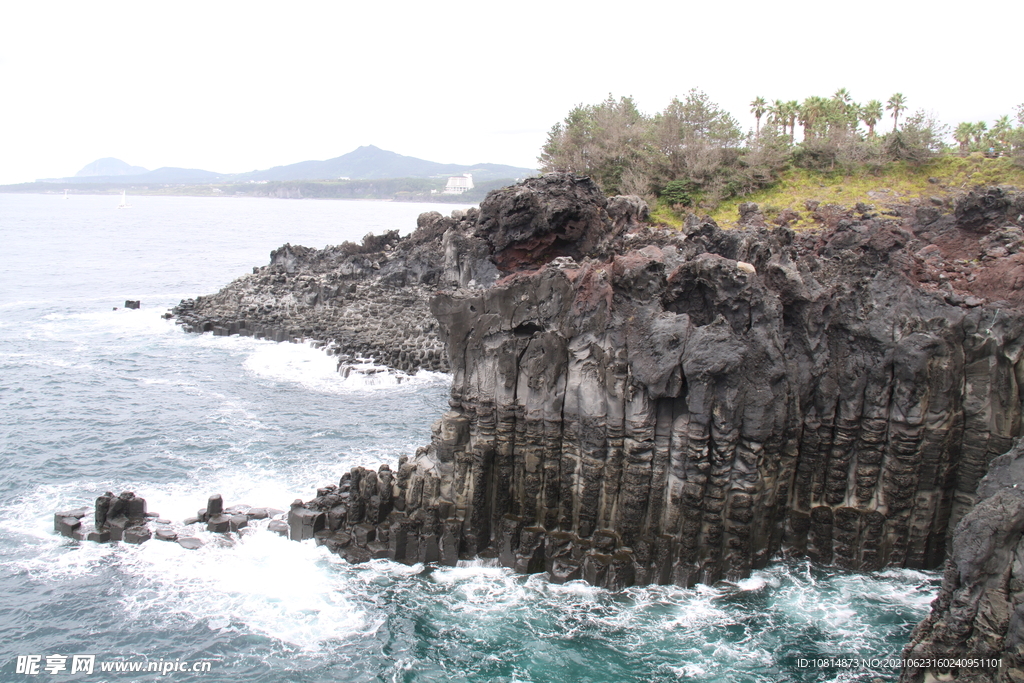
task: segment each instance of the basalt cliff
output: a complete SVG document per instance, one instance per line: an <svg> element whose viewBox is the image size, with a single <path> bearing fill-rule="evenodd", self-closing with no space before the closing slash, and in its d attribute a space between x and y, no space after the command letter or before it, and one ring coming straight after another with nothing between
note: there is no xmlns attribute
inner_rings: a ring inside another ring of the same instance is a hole
<svg viewBox="0 0 1024 683"><path fill-rule="evenodd" d="M646 205L634 197L605 198L587 178L554 173L491 193L477 212L423 215L414 234L360 251L283 247L270 264L213 296L182 303L175 313L189 329L318 339L343 357L366 355L408 372L422 367L451 370L450 408L435 425L430 444L392 468L354 469L289 512L292 538L313 538L356 562L375 557L445 563L486 554L521 572L547 571L555 582L579 579L610 588L651 583L689 585L742 578L782 552L857 570L947 567L946 601L915 636L917 646L956 638L954 624L989 634L984 647L1017 652L1021 621L1024 508L1011 493L978 486L995 458L1011 450L1020 431L1024 337L1024 195L1000 187L971 192L950 203L940 199L882 207L817 207L823 228L797 234L784 224L770 226L753 204L742 207L742 228L727 230L693 217L682 232L647 225ZM978 601L993 590L1002 601L994 618ZM959 622L939 614L956 607Z"/></svg>

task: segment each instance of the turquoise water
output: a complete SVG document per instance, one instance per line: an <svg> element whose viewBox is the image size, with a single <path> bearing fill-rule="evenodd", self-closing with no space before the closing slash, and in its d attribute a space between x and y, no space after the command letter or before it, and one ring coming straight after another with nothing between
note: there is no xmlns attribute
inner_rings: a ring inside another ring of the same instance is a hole
<svg viewBox="0 0 1024 683"><path fill-rule="evenodd" d="M937 590L938 574L907 571L854 575L784 560L736 585L638 588L614 593L579 584L552 585L541 576L520 576L478 560L453 568L410 567L379 561L355 567L311 544L288 542L258 525L230 543L202 534L208 544L196 552L154 540L139 547L80 543L52 535L52 512L89 503L102 491L134 490L166 518L180 522L215 492L234 503L284 508L358 464L392 463L429 441L430 426L446 407L448 378L425 373L400 386L390 375L342 380L326 355L307 346L183 333L159 315L182 298L208 293L268 260L269 251L286 242L319 247L387 229L411 230L418 212L438 207L368 202L136 197L130 210L116 211L117 197L0 195L0 234L6 249L0 287L0 650L0 680L148 681L169 678L160 674L99 672L99 662L209 662L209 672L168 674L175 681L810 681L892 679L893 671L821 670L798 666L797 659L841 654L874 657L897 653ZM95 654L94 674L18 674L18 656ZM140 311L116 310L127 298L142 300Z"/></svg>

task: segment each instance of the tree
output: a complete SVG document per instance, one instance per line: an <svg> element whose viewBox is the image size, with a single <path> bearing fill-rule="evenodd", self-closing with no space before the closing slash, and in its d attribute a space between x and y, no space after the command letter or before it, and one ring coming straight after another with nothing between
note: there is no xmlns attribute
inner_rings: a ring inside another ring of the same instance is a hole
<svg viewBox="0 0 1024 683"><path fill-rule="evenodd" d="M973 124L966 122L961 122L956 128L953 133L954 140L959 144L961 154L964 155L968 154L970 144L974 131Z"/></svg>
<svg viewBox="0 0 1024 683"><path fill-rule="evenodd" d="M895 160L903 160L913 163L920 163L926 161L944 150L943 140L949 135L948 128L936 120L934 116L923 111L918 111L912 116L908 117L901 129L886 136L886 152L889 158Z"/></svg>
<svg viewBox="0 0 1024 683"><path fill-rule="evenodd" d="M665 110L653 118L651 139L654 157L651 161L651 172L655 185L686 178L698 188L708 188L714 185L729 157L735 156L742 140L742 135L738 124L732 116L713 102L701 91L693 88L682 101L675 97Z"/></svg>
<svg viewBox="0 0 1024 683"><path fill-rule="evenodd" d="M1004 115L995 121L991 130L991 134L994 141L1000 152L1008 151L1009 146L1009 140L1012 129L1012 124L1008 115Z"/></svg>
<svg viewBox="0 0 1024 683"><path fill-rule="evenodd" d="M886 109L892 111L892 115L894 119L894 125L893 132L897 130L898 119L901 113L906 110L906 100L903 94L900 93L896 93L890 97L886 106Z"/></svg>
<svg viewBox="0 0 1024 683"><path fill-rule="evenodd" d="M849 92L846 88L840 88L833 94L833 99L845 105L849 105L852 104L852 98Z"/></svg>
<svg viewBox="0 0 1024 683"><path fill-rule="evenodd" d="M798 115L799 115L800 107L799 103L795 100L792 100L785 103L785 109L790 130L791 139L795 137L795 127Z"/></svg>
<svg viewBox="0 0 1024 683"><path fill-rule="evenodd" d="M777 99L773 101L768 111L769 119L780 131L782 135L786 135L786 128L788 124L789 117L787 107L788 103Z"/></svg>
<svg viewBox="0 0 1024 683"><path fill-rule="evenodd" d="M768 106L766 100L762 97L758 96L750 103L751 111L754 115L756 119L756 129L755 136L760 137L760 122L762 117L768 110Z"/></svg>
<svg viewBox="0 0 1024 683"><path fill-rule="evenodd" d="M852 99L852 97L846 88L839 88L833 95L831 101L827 118L832 125L840 125L845 129L850 129L855 130L859 121L860 108Z"/></svg>
<svg viewBox="0 0 1024 683"><path fill-rule="evenodd" d="M987 125L984 121L980 121L972 124L972 133L976 145L980 148L984 148L984 142L987 129Z"/></svg>
<svg viewBox="0 0 1024 683"><path fill-rule="evenodd" d="M873 138L875 135L874 128L883 115L883 105L879 100L873 99L860 108L860 118L868 128L868 136Z"/></svg>
<svg viewBox="0 0 1024 683"><path fill-rule="evenodd" d="M543 171L561 170L590 175L605 192L613 194L620 192L623 177L629 169L639 163L648 133L649 120L638 111L631 97L622 97L617 100L611 95L599 105L579 105L572 110L563 122L552 127L538 160Z"/></svg>
<svg viewBox="0 0 1024 683"><path fill-rule="evenodd" d="M798 108L798 114L799 120L804 130L804 142L808 141L815 137L818 133L817 124L820 118L825 117L827 106L827 101L820 97L816 96L807 97Z"/></svg>

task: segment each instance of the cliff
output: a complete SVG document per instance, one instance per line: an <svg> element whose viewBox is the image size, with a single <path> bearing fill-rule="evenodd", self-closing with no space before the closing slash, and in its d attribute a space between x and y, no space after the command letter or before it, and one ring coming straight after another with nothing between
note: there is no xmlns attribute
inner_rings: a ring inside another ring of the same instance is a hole
<svg viewBox="0 0 1024 683"><path fill-rule="evenodd" d="M650 582L692 583L741 578L782 550L855 569L938 566L943 560L949 531L974 504L977 484L992 458L1008 450L1020 426L1019 366L1024 320L1009 302L993 303L951 284L986 286L988 271L1018 266L1019 229L1011 226L1021 197L1003 191L967 197L951 215L912 209L904 220L840 217L826 232L798 235L785 228L721 231L711 222L692 221L685 235L641 226L642 206L623 197L606 202L585 179L549 175L491 195L475 219L452 223L444 233L446 281L468 282L484 261L495 264L503 276L487 289L449 288L430 299L454 376L449 410L436 425L431 444L387 476L356 470L305 507L324 514L319 539L354 559L380 554L407 561L495 553L521 571L548 570L556 581L580 578L611 587ZM992 234L1011 237L966 276L943 256L955 248L992 250Z"/></svg>
<svg viewBox="0 0 1024 683"><path fill-rule="evenodd" d="M800 233L767 224L755 205L743 207L744 229L722 231L712 222L691 217L683 233L646 226L646 207L635 197L604 198L589 179L552 173L490 194L478 211L447 218L425 213L415 234L390 246L386 265L364 254L334 259L287 247L232 296L249 302L254 281L266 308L287 299L279 319L289 323L337 305L329 283L355 277L354 306L365 291L411 292L413 319L445 346L453 379L449 409L435 425L430 444L392 470L355 468L308 502L296 501L289 515L292 538L313 538L355 562L375 557L454 564L458 559L488 554L521 572L547 571L555 582L580 578L610 588L649 583L694 584L741 578L782 552L857 570L891 567L932 568L979 544L969 534L995 539L983 573L968 571L942 589L953 605L967 585L974 605L958 612L961 626L981 619L977 586L995 576L1006 582L1021 533L1015 508L1003 516L985 486L978 506L978 485L994 458L1010 450L1020 430L1024 337L1024 195L998 188L968 193L951 207L930 203L826 210L824 230ZM1018 604L1003 590L1002 616ZM1017 615L1008 628L1019 636Z"/></svg>
<svg viewBox="0 0 1024 683"><path fill-rule="evenodd" d="M1024 442L1019 442L1011 451L993 460L978 489L979 502L962 520L954 533L939 595L932 605L932 612L915 630L903 654L910 661L985 659L989 665L998 662L998 667L986 666L940 667L957 673L955 680L970 683L987 683L991 681L1016 681L1024 678L1024 534ZM901 683L917 683L928 679L929 669L938 667L915 666L904 669Z"/></svg>

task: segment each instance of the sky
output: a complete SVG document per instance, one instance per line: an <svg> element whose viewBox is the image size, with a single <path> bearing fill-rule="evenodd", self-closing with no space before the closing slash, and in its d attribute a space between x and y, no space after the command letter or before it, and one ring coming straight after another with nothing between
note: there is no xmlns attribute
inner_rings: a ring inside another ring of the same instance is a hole
<svg viewBox="0 0 1024 683"><path fill-rule="evenodd" d="M299 2L154 0L150 2L7 2L0 23L0 185L71 175L97 158L112 157L150 169L169 166L233 173L343 155L364 144L441 163L501 163L533 168L548 131L576 105L597 103L609 95L633 97L641 110L652 115L694 87L702 90L749 129L755 125L748 103L755 98L797 100L846 87L858 103L904 93L911 111L923 108L944 122L991 121L1024 102L1023 55L1011 32L1024 18L1024 2L995 0L979 5L867 0L855 3L791 2L539 2Z"/></svg>

